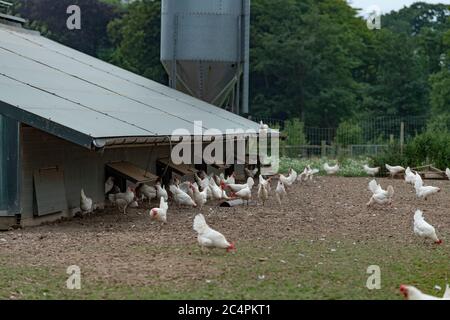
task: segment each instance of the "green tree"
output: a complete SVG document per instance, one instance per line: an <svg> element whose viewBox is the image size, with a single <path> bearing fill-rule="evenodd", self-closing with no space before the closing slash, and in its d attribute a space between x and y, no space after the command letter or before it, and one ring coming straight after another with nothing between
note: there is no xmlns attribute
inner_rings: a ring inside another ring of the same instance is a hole
<svg viewBox="0 0 450 320"><path fill-rule="evenodd" d="M15 0L15 9L16 13L30 21L29 27L39 31L44 35L56 41L93 56L98 56L99 53L109 48L111 44L108 39L107 30L107 25L115 18L119 17L122 12L120 7L110 3L106 3L98 0L37 0L33 1L21 0ZM81 10L81 30L68 30L66 23L69 16L66 12L69 5L78 5Z"/></svg>
<svg viewBox="0 0 450 320"><path fill-rule="evenodd" d="M287 138L286 143L288 145L307 145L308 143L307 139L305 134L304 123L299 120L301 119L295 118L285 122L283 133L286 134Z"/></svg>
<svg viewBox="0 0 450 320"><path fill-rule="evenodd" d="M338 126L336 133L336 143L340 145L345 147L352 144L363 144L363 132L361 127L356 123L352 121L344 121Z"/></svg>
<svg viewBox="0 0 450 320"><path fill-rule="evenodd" d="M111 22L108 28L110 38L116 49L109 58L110 62L156 81L163 83L167 83L167 78L160 61L160 24L161 26L160 8L161 4L159 0L145 0L134 2L128 6L128 12L122 17Z"/></svg>

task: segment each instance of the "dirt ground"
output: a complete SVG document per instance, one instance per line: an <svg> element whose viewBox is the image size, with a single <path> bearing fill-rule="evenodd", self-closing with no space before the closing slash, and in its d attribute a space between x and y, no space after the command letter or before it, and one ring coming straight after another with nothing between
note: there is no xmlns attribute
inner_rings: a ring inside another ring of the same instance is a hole
<svg viewBox="0 0 450 320"><path fill-rule="evenodd" d="M9 266L18 266L64 268L71 265L80 265L86 278L114 285L146 286L169 282L175 286L189 280L202 280L214 277L215 273L223 272L208 255L200 255L192 225L193 219L199 210L176 208L169 203L168 224L162 225L149 219L148 208L130 209L126 216L113 208L81 218L30 228L0 233L0 261L7 261ZM412 186L405 184L403 180L377 179L385 189L391 183L395 190L393 207L366 208L366 204L370 197L367 187L370 178L317 177L315 181L296 185L288 190L288 197L281 208L273 195L265 205L255 203L248 207L220 208L209 203L203 210L209 225L223 233L229 240L235 242L239 252L240 245L268 248L272 243L302 240L315 241L326 238L357 242L385 241L407 246L423 242L413 235L412 228L413 214L416 208L421 208L424 212L425 219L434 225L444 242L442 246L448 253L450 234L450 181L425 180L425 184L439 186L443 190L426 201L417 199ZM210 253L214 255L227 255L221 251ZM149 272L158 276L148 277Z"/></svg>

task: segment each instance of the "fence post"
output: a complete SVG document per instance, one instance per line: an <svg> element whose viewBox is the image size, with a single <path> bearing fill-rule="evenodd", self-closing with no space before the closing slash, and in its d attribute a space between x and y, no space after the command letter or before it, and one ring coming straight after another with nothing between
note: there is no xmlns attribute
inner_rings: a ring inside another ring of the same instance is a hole
<svg viewBox="0 0 450 320"><path fill-rule="evenodd" d="M405 125L403 121L402 121L400 125L400 150L401 154L403 154L404 144L404 135Z"/></svg>
<svg viewBox="0 0 450 320"><path fill-rule="evenodd" d="M394 144L394 135L392 134L390 134L390 143L391 145Z"/></svg>
<svg viewBox="0 0 450 320"><path fill-rule="evenodd" d="M321 142L321 156L322 158L326 157L326 142L327 141L323 140Z"/></svg>

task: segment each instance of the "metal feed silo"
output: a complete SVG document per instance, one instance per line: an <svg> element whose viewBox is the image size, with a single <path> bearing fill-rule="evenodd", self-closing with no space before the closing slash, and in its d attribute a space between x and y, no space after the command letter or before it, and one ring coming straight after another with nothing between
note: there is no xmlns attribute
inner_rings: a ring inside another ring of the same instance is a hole
<svg viewBox="0 0 450 320"><path fill-rule="evenodd" d="M218 106L224 107L236 113L248 113L249 46L250 16L250 0L162 0L161 60L169 76L171 87Z"/></svg>

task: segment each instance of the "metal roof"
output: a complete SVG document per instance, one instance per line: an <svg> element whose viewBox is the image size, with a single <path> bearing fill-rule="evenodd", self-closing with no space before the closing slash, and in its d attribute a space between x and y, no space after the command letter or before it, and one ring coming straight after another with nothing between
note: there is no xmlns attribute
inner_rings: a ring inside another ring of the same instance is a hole
<svg viewBox="0 0 450 320"><path fill-rule="evenodd" d="M202 121L203 129L217 129L225 133L227 129L253 129L258 131L258 124L254 122L160 84L67 47L34 33L12 27L0 25L0 113L65 139L89 148L94 145L101 146L109 139L113 138L170 136L175 129L184 128L193 133L194 121Z"/></svg>

